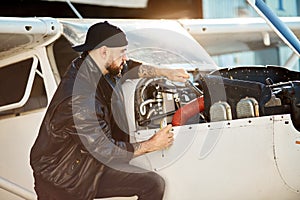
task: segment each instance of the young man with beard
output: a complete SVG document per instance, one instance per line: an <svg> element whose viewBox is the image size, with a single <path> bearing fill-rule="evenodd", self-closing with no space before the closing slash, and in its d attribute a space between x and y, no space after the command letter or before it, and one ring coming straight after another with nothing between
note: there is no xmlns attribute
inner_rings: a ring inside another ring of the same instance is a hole
<svg viewBox="0 0 300 200"><path fill-rule="evenodd" d="M128 165L129 161L134 157L169 147L174 141L170 125L162 129L147 141L130 144L127 139L118 140L114 135L127 135L117 125L113 117L111 105L111 99L114 87L121 75L125 73L123 66L127 61L130 77L147 77L164 76L171 80L184 82L190 76L182 69L163 69L128 60L126 53L128 43L124 32L117 27L105 22L95 24L90 27L87 34L85 43L72 48L79 52L83 52L80 57L74 60L61 82L48 108L40 129L39 134L31 151L30 159L34 174L35 182L35 189L39 200L89 200L94 198L137 195L140 200L158 200L163 198L164 190L164 181L158 174Z"/></svg>

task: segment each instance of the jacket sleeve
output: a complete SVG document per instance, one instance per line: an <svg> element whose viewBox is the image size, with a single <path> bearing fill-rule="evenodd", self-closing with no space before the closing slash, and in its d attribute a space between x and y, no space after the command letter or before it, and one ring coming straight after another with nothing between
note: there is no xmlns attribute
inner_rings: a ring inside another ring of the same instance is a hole
<svg viewBox="0 0 300 200"><path fill-rule="evenodd" d="M121 141L115 141L112 137L111 128L106 113L105 115L107 107L91 94L89 96L87 95L75 95L61 102L55 113L60 116L59 121L57 121L58 118L52 118L56 119L56 125L61 124L56 128L60 128L64 133L59 135L63 135L66 137L70 137L83 148L81 150L87 151L102 163L107 164L113 162L128 162L133 156L133 146L129 143Z"/></svg>

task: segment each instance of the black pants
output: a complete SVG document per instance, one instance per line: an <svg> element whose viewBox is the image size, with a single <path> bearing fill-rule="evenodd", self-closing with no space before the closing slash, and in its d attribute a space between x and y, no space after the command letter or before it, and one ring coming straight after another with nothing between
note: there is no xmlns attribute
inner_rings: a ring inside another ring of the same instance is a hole
<svg viewBox="0 0 300 200"><path fill-rule="evenodd" d="M105 168L104 172L100 180L99 186L96 194L95 198L116 197L128 197L136 195L138 196L138 200L162 200L163 198L165 187L165 183L162 177L155 173L154 172L144 171L139 168L132 167L131 170L136 171L137 173L130 172L126 172L109 168ZM57 188L50 184L52 183L45 182L37 177L35 179L35 189L38 196L38 200L78 200L78 198L74 195L66 193L63 189Z"/></svg>

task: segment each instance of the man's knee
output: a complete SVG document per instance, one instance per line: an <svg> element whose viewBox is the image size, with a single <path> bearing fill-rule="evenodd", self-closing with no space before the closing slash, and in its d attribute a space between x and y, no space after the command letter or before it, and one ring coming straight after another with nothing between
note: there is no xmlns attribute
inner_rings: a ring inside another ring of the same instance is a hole
<svg viewBox="0 0 300 200"><path fill-rule="evenodd" d="M159 175L153 172L152 173L151 171L149 176L151 177L149 181L150 181L149 187L150 186L152 186L152 190L158 193L159 193L163 194L165 190L165 180Z"/></svg>

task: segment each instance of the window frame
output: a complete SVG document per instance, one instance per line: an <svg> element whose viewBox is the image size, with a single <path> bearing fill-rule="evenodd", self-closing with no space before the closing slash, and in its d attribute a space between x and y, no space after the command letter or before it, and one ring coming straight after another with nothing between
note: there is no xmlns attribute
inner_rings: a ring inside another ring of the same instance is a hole
<svg viewBox="0 0 300 200"><path fill-rule="evenodd" d="M6 111L14 109L23 107L29 99L32 89L36 73L43 78L43 75L37 69L39 61L39 59L34 55L25 58L16 62L15 63L16 63L29 59L33 59L31 67L27 81L25 90L23 96L20 101L13 103L8 104L6 105L0 106L0 112ZM10 63L2 66L1 67L1 68L6 66L9 65L13 64L14 63Z"/></svg>

